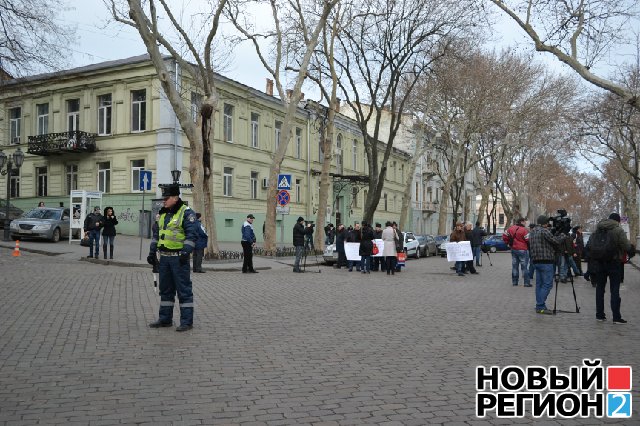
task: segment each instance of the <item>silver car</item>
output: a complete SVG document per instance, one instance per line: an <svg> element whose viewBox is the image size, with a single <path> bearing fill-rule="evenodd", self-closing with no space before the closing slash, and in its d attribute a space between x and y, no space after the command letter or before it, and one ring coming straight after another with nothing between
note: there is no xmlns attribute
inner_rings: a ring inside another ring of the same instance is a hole
<svg viewBox="0 0 640 426"><path fill-rule="evenodd" d="M68 236L70 225L70 217L68 208L48 208L35 208L29 211L19 218L12 221L10 227L11 239L33 238L44 239L54 242L58 242L62 235Z"/></svg>

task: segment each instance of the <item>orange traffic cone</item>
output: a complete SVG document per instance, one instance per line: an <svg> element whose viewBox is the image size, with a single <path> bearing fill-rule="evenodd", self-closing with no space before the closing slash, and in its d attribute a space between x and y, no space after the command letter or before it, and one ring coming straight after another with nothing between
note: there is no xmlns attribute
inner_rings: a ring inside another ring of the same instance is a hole
<svg viewBox="0 0 640 426"><path fill-rule="evenodd" d="M19 244L20 246L19 240L16 240L16 242L14 250L12 254L13 257L17 257L21 256L20 251Z"/></svg>

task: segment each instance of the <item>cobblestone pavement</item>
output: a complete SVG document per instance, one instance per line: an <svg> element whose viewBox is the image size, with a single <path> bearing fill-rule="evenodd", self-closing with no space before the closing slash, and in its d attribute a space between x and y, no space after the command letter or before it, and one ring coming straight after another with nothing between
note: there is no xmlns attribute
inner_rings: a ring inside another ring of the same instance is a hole
<svg viewBox="0 0 640 426"><path fill-rule="evenodd" d="M511 287L509 254L493 254L493 268L486 261L478 276L457 277L441 257L407 261L408 270L390 277L381 273L363 274L323 267L320 273L293 274L290 267L277 261L257 275L232 272L212 272L193 275L196 307L195 327L191 332L177 333L172 328L150 329L146 325L157 318L158 297L152 290L150 270L138 267L116 267L33 253L12 258L10 249L0 247L0 269L3 294L0 327L0 424L141 424L346 425L369 424L402 425L468 425L532 423L533 419L475 418L475 366L480 365L556 365L565 371L570 365L581 365L582 358L601 358L604 365L630 365L637 369L640 359L640 272L628 266L622 307L628 326L595 322L593 287L579 277L575 285L582 312L546 316L534 314L534 288ZM573 299L568 284L560 286L558 308L572 311ZM540 420L541 424L601 424L603 419ZM626 424L640 424L637 384L633 416Z"/></svg>

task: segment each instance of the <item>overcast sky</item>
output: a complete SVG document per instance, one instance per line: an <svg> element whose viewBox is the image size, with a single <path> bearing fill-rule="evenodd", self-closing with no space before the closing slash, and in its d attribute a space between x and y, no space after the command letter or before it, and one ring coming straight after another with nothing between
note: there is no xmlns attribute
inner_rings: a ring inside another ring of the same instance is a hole
<svg viewBox="0 0 640 426"><path fill-rule="evenodd" d="M72 51L72 66L79 66L111 60L120 59L146 53L144 46L137 32L130 28L110 21L110 14L101 0L71 0L72 9L62 15L63 21L77 27L78 44L70 47ZM269 76L258 60L252 46L247 43L234 48L232 64L221 73L246 85L265 91L265 79ZM522 53L533 53L532 43L516 25L503 15L498 15L500 18L495 28L494 41L487 47L499 49L509 46L516 47ZM564 73L573 73L568 68L549 54L535 53L534 58L544 63L555 72ZM599 68L594 68L594 72L601 72L605 77L611 70L602 64ZM203 0L189 0L191 4L207 3Z"/></svg>

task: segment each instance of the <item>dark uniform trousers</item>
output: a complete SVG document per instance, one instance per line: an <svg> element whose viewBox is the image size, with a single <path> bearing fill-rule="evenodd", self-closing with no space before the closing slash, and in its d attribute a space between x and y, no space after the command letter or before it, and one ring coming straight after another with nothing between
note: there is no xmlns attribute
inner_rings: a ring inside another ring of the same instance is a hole
<svg viewBox="0 0 640 426"><path fill-rule="evenodd" d="M171 323L172 321L176 293L178 297L180 310L180 325L193 325L193 315L194 311L192 285L190 278L190 263L180 264L179 256L171 256L163 255L160 251L159 278L159 292L160 296L159 321L163 323Z"/></svg>

